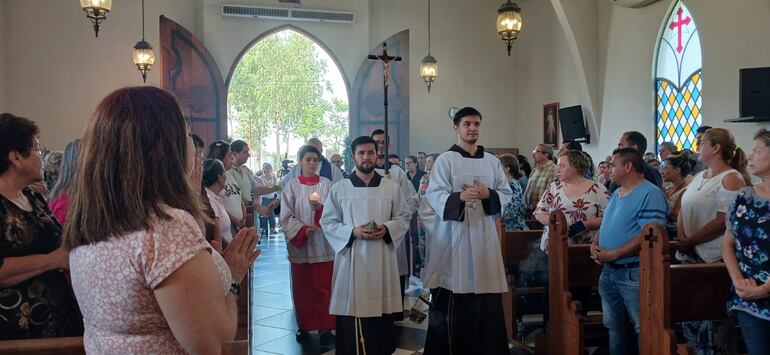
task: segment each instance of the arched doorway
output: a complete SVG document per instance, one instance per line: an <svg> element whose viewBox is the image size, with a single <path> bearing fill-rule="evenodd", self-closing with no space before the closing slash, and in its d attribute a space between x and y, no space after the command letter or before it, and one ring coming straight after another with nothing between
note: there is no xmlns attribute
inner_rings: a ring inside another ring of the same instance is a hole
<svg viewBox="0 0 770 355"><path fill-rule="evenodd" d="M248 142L253 155L248 164L254 170L259 170L263 163L269 163L278 168L282 159L296 160L296 151L310 137L319 137L324 144L324 154L328 157L335 153L343 153L348 138L349 118L348 84L334 57L319 40L298 28L290 25L277 28L258 37L243 50L233 65L227 81L228 131L231 139L240 139Z"/></svg>

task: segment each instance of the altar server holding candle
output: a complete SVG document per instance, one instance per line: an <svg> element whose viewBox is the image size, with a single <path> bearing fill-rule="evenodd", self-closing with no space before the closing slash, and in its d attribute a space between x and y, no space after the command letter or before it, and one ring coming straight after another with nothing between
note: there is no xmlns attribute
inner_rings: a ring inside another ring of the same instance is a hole
<svg viewBox="0 0 770 355"><path fill-rule="evenodd" d="M320 153L317 148L306 144L299 151L298 157L303 173L287 183L281 194L281 204L280 223L285 233L291 270L294 301L298 324L297 341L302 342L309 339L309 331L320 331L322 345L331 345L334 340L330 330L335 329L335 318L329 312L333 269L334 251L326 239L319 223L324 208L323 203L331 188L332 184L330 180L316 174Z"/></svg>

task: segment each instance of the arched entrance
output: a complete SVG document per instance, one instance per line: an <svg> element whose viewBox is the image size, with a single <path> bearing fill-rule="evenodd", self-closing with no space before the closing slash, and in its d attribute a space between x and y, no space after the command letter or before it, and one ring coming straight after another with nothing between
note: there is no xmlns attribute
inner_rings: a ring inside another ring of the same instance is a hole
<svg viewBox="0 0 770 355"><path fill-rule="evenodd" d="M308 138L317 137L323 141L326 156L336 153L343 153L347 141L349 129L349 118L348 83L332 53L315 37L294 26L288 25L276 28L259 36L242 51L231 68L227 81L228 132L231 138L245 140L252 149L252 158L248 163L252 169L260 169L262 163L271 163L275 168L283 159L296 160L295 155L298 149Z"/></svg>

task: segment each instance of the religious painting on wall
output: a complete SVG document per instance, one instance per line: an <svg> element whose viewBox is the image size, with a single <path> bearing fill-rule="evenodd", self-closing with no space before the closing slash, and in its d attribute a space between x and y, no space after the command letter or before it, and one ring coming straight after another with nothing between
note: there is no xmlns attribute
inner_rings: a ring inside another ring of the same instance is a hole
<svg viewBox="0 0 770 355"><path fill-rule="evenodd" d="M698 30L695 21L688 9L681 1L677 1L672 8L662 25L655 63L656 118L655 116L657 146L664 142L671 142L675 144L678 150L689 149L693 151L697 149L695 135L702 122L702 68L701 47Z"/></svg>
<svg viewBox="0 0 770 355"><path fill-rule="evenodd" d="M551 146L558 149L559 127L558 117L559 105L558 101L557 103L552 103L543 105L543 123L544 131L543 143Z"/></svg>

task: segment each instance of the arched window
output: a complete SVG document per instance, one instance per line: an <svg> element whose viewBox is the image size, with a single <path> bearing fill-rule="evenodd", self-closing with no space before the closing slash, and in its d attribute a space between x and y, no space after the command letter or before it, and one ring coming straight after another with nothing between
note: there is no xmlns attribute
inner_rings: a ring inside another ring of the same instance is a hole
<svg viewBox="0 0 770 355"><path fill-rule="evenodd" d="M680 149L696 149L695 133L702 123L702 68L701 47L698 30L695 21L687 8L681 1L677 1L663 26L659 41L655 63L656 114L656 135L658 145L667 141L672 142Z"/></svg>

